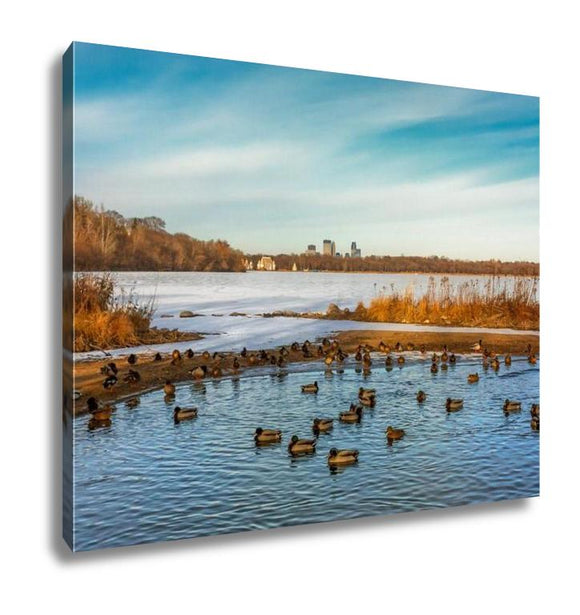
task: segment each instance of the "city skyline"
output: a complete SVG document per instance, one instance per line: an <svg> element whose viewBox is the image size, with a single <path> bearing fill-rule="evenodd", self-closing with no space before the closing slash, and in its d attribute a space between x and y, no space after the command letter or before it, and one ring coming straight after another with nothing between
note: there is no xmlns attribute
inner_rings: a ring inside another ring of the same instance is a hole
<svg viewBox="0 0 580 615"><path fill-rule="evenodd" d="M532 97L303 70L78 43L75 48L75 192L128 217L159 216L166 220L168 232L184 232L202 240L222 238L245 253L290 253L305 244L314 227L324 229L339 247L348 246L355 235L368 254L441 255L468 260L539 260L539 101Z"/></svg>

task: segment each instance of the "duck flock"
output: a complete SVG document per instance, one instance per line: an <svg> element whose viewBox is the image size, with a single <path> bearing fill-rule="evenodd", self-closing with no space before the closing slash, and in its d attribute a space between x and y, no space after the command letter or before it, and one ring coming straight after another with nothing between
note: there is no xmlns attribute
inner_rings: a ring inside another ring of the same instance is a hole
<svg viewBox="0 0 580 615"><path fill-rule="evenodd" d="M270 365L283 369L289 360L320 358L329 370L334 365L340 367L350 355L343 351L337 341L325 338L317 346L307 340L301 344L294 342L288 349L284 346L274 352L262 350L251 352L245 348L239 353L210 353L206 350L200 355L203 363L187 371L194 380L201 380L207 377L221 378L224 369L236 372L245 366ZM311 455L315 452L320 434L327 433L333 429L335 419L343 423L359 423L365 411L374 409L376 402L376 390L360 386L355 402L347 410L339 412L337 417L315 417L312 426L313 438L303 438L293 435L288 442L288 453L293 456ZM376 349L368 345L359 345L354 355L355 362L361 366L363 374L369 374L373 361L370 352L377 351L385 356L384 365L389 371L395 363L401 368L405 362L404 351L416 351L415 344L409 343L404 346L399 342L392 348L381 341ZM90 397L86 403L90 416L89 429L110 426L113 407L107 404L99 403L95 397ZM482 356L482 369L499 371L502 361L507 367L512 363L511 353L500 357L485 347L481 339L471 349ZM358 449L341 449L331 448L326 457L330 468L354 464L358 461L359 453ZM282 431L273 427L266 428L261 426L256 428L253 438L256 446L267 446L282 442ZM430 371L435 374L440 370L446 370L458 360L456 355L444 345L441 352L432 354ZM111 362L100 369L105 378L102 385L105 390L110 389L117 384L121 374L117 363ZM128 370L122 377L123 381L130 384L140 382L141 377L135 366L139 359L134 353L127 356ZM198 415L198 409L175 406L173 413L174 423L195 419ZM405 437L405 429L388 425L385 430L385 436L389 445ZM177 350L172 351L171 365L182 365L185 359L193 359L196 354L189 348L184 354ZM521 401L506 399L501 410L507 415L523 410ZM532 404L530 426L535 432L540 430L540 404ZM457 412L463 408L464 399L447 398L445 405L446 412ZM170 403L175 397L176 387L170 380L166 380L162 390L166 402ZM301 392L306 395L318 395L319 387L316 381L301 385ZM527 354L529 364L536 364L537 358L529 344ZM467 382L474 385L479 381L479 372L468 374ZM422 404L428 395L420 389L416 394L417 403ZM139 404L139 397L132 397L126 400L127 406L134 407ZM425 345L421 345L418 349L422 355L428 354ZM152 358L153 362L162 361L163 357L158 353Z"/></svg>

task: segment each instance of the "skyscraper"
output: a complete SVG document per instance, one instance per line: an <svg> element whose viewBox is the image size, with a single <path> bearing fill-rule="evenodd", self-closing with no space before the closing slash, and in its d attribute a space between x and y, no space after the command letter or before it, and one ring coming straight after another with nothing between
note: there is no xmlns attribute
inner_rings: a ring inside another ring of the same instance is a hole
<svg viewBox="0 0 580 615"><path fill-rule="evenodd" d="M361 249L357 248L357 244L354 240L351 244L351 257L355 258L356 257L361 257Z"/></svg>
<svg viewBox="0 0 580 615"><path fill-rule="evenodd" d="M333 249L332 247L334 242L333 242L329 239L324 239L323 244L323 255L333 256L332 255Z"/></svg>

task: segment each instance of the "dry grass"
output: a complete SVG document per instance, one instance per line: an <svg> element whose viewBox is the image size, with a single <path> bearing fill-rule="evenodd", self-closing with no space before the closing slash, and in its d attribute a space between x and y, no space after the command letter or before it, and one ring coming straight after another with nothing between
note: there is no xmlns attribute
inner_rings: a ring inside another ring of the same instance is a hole
<svg viewBox="0 0 580 615"><path fill-rule="evenodd" d="M508 280L492 277L482 285L477 281L466 282L453 290L448 277L444 277L436 286L434 278L430 278L428 289L424 295L416 297L411 286L403 293L394 292L383 294L371 300L368 308L360 305L356 309L357 319L378 322L424 323L440 325L526 329L539 329L539 305L537 290L538 278L513 278Z"/></svg>
<svg viewBox="0 0 580 615"><path fill-rule="evenodd" d="M115 296L114 280L109 273L102 274L82 273L75 278L74 289L74 303L75 307L74 324L74 352L80 352L97 349L132 346L140 343L150 334L150 324L154 309L152 301L140 305L134 294L127 295L123 293L119 296Z"/></svg>

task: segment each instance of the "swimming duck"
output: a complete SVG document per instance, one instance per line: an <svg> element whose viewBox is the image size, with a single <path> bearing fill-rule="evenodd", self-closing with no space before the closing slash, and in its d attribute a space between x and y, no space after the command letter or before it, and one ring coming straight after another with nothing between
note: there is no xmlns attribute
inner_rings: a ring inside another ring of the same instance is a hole
<svg viewBox="0 0 580 615"><path fill-rule="evenodd" d="M397 342L395 346L395 351L397 352L401 352L403 351L403 347L401 343L399 342Z"/></svg>
<svg viewBox="0 0 580 615"><path fill-rule="evenodd" d="M316 380L315 382L311 384L301 385L301 389L303 393L317 393L319 389L317 382Z"/></svg>
<svg viewBox="0 0 580 615"><path fill-rule="evenodd" d="M457 359L456 360L456 355L454 353L450 353L452 354L449 357L449 363L454 364L455 364Z"/></svg>
<svg viewBox="0 0 580 615"><path fill-rule="evenodd" d="M446 362L442 362L440 370L441 369L443 371L447 371L448 369L448 364Z"/></svg>
<svg viewBox="0 0 580 615"><path fill-rule="evenodd" d="M423 403L426 399L427 396L425 392L421 390L419 390L416 395L417 402L419 403Z"/></svg>
<svg viewBox="0 0 580 615"><path fill-rule="evenodd" d="M359 399L368 398L375 398L376 396L376 390L374 389L366 389L360 386L358 394Z"/></svg>
<svg viewBox="0 0 580 615"><path fill-rule="evenodd" d="M412 342L408 342L406 345L407 352L408 351L414 351L415 347L415 346Z"/></svg>
<svg viewBox="0 0 580 615"><path fill-rule="evenodd" d="M201 379L205 377L207 373L207 367L204 365L195 368L190 371L192 372L190 372L193 377L197 379Z"/></svg>
<svg viewBox="0 0 580 615"><path fill-rule="evenodd" d="M359 451L355 449L345 449L339 450L335 448L331 448L329 452L327 459L328 464L331 466L343 465L347 465L355 463L358 461Z"/></svg>
<svg viewBox="0 0 580 615"><path fill-rule="evenodd" d="M359 350L357 350L354 356L355 360L355 361L360 362L362 361L362 352Z"/></svg>
<svg viewBox="0 0 580 615"><path fill-rule="evenodd" d="M535 364L537 363L537 359L535 355L536 354L530 354L528 358L528 362L531 364Z"/></svg>
<svg viewBox="0 0 580 615"><path fill-rule="evenodd" d="M500 363L498 358L496 356L491 362L490 364L493 370L498 371L500 367Z"/></svg>
<svg viewBox="0 0 580 615"><path fill-rule="evenodd" d="M214 366L211 370L211 377L215 378L219 378L222 377L222 371L221 367L217 366Z"/></svg>
<svg viewBox="0 0 580 615"><path fill-rule="evenodd" d="M438 367L436 362L433 362L431 365L430 369L431 373L437 373L438 371Z"/></svg>
<svg viewBox="0 0 580 615"><path fill-rule="evenodd" d="M313 421L313 426L312 428L314 433L317 434L321 432L327 432L333 429L333 418L315 418Z"/></svg>
<svg viewBox="0 0 580 615"><path fill-rule="evenodd" d="M132 409L140 405L140 399L137 397L133 397L128 399L124 402L127 407Z"/></svg>
<svg viewBox="0 0 580 615"><path fill-rule="evenodd" d="M236 357L234 357L233 364L233 368L234 370L238 370L240 367L240 363L238 358Z"/></svg>
<svg viewBox="0 0 580 615"><path fill-rule="evenodd" d="M372 360L369 353L365 351L365 353L362 360L363 368L370 368L372 364Z"/></svg>
<svg viewBox="0 0 580 615"><path fill-rule="evenodd" d="M479 377L478 373L468 374L467 381L469 383L476 383L479 381Z"/></svg>
<svg viewBox="0 0 580 615"><path fill-rule="evenodd" d="M361 420L363 409L362 411L362 407L351 404L350 411L340 412L339 419L342 422L350 422L348 423L358 422Z"/></svg>
<svg viewBox="0 0 580 615"><path fill-rule="evenodd" d="M440 359L438 355L435 353L433 353L432 357L432 361L433 363L437 363Z"/></svg>
<svg viewBox="0 0 580 615"><path fill-rule="evenodd" d="M534 417L538 417L539 419L540 413L540 405L538 404L532 404L530 411L531 416Z"/></svg>
<svg viewBox="0 0 580 615"><path fill-rule="evenodd" d="M386 430L386 435L389 440L398 440L402 438L405 434L405 431L402 429L396 429L391 426L388 426Z"/></svg>
<svg viewBox="0 0 580 615"><path fill-rule="evenodd" d="M285 366L286 365L286 361L284 359L282 355L280 356L279 356L277 361L276 362L277 367L281 368Z"/></svg>
<svg viewBox="0 0 580 615"><path fill-rule="evenodd" d="M172 352L172 356L171 365L175 365L182 361L182 357L180 351L176 349L175 348Z"/></svg>
<svg viewBox="0 0 580 615"><path fill-rule="evenodd" d="M170 380L166 380L165 384L163 388L164 394L168 396L172 396L176 394L175 393L176 388L174 384L172 384Z"/></svg>
<svg viewBox="0 0 580 615"><path fill-rule="evenodd" d="M399 365L403 365L405 362L405 357L401 355L400 354L397 358L397 362Z"/></svg>
<svg viewBox="0 0 580 615"><path fill-rule="evenodd" d="M334 360L334 357L332 353L330 353L325 357L324 362L327 366L331 366Z"/></svg>
<svg viewBox="0 0 580 615"><path fill-rule="evenodd" d="M309 439L299 439L297 435L293 435L288 446L288 451L291 455L296 456L300 455L311 454L315 452L316 444L316 439L311 440Z"/></svg>
<svg viewBox="0 0 580 615"><path fill-rule="evenodd" d="M139 372L135 370L129 369L129 373L125 375L124 380L125 382L133 384L139 382L141 379Z"/></svg>
<svg viewBox="0 0 580 615"><path fill-rule="evenodd" d="M111 406L100 406L95 397L91 397L87 399L87 407L88 411L92 416L95 421L108 421L112 415L113 409Z"/></svg>
<svg viewBox="0 0 580 615"><path fill-rule="evenodd" d="M426 348L425 344L422 344L420 348L421 355L422 354L426 354Z"/></svg>
<svg viewBox="0 0 580 615"><path fill-rule="evenodd" d="M385 361L385 365L388 369L388 367L392 367L393 363L393 360L391 356L390 355L386 357Z"/></svg>
<svg viewBox="0 0 580 615"><path fill-rule="evenodd" d="M154 357L153 360L155 362L161 361L162 359L161 353L157 352Z"/></svg>
<svg viewBox="0 0 580 615"><path fill-rule="evenodd" d="M504 413L515 412L520 411L521 409L521 402L516 401L512 401L508 399L506 399L503 406Z"/></svg>
<svg viewBox="0 0 580 615"><path fill-rule="evenodd" d="M202 354L203 359L207 361L208 360L211 358L209 351L205 350Z"/></svg>
<svg viewBox="0 0 580 615"><path fill-rule="evenodd" d="M379 343L378 347L379 351L384 353L386 350L386 344L381 340Z"/></svg>
<svg viewBox="0 0 580 615"><path fill-rule="evenodd" d="M508 366L512 364L512 359L511 354L508 353L505 357L504 360L505 365Z"/></svg>
<svg viewBox="0 0 580 615"><path fill-rule="evenodd" d="M455 399L447 398L446 403L446 411L451 412L459 410L464 407L463 406L463 399Z"/></svg>
<svg viewBox="0 0 580 615"><path fill-rule="evenodd" d="M183 408L176 406L173 413L174 422L178 423L182 421L192 419L197 417L198 413L197 408Z"/></svg>
<svg viewBox="0 0 580 615"><path fill-rule="evenodd" d="M258 444L266 444L273 443L281 441L282 434L281 430L275 429L263 429L259 427L256 430L254 436L254 441Z"/></svg>
<svg viewBox="0 0 580 615"><path fill-rule="evenodd" d="M359 400L361 404L362 405L366 407L373 408L376 404L376 399L373 395L372 397L363 397L359 399Z"/></svg>
<svg viewBox="0 0 580 615"><path fill-rule="evenodd" d="M136 364L137 362L137 356L134 354L130 354L127 359L127 362L132 365Z"/></svg>
<svg viewBox="0 0 580 615"><path fill-rule="evenodd" d="M105 379L103 383L103 387L106 389L112 388L113 386L117 384L118 380L116 375L111 375Z"/></svg>
<svg viewBox="0 0 580 615"><path fill-rule="evenodd" d="M443 362L447 362L449 357L447 352L445 350L441 355L441 361Z"/></svg>
<svg viewBox="0 0 580 615"><path fill-rule="evenodd" d="M531 429L535 431L539 431L540 429L540 418L539 416L537 417L532 417L531 421L530 422Z"/></svg>
<svg viewBox="0 0 580 615"><path fill-rule="evenodd" d="M188 359L192 359L194 357L194 353L192 349L190 348L185 351L185 355Z"/></svg>

